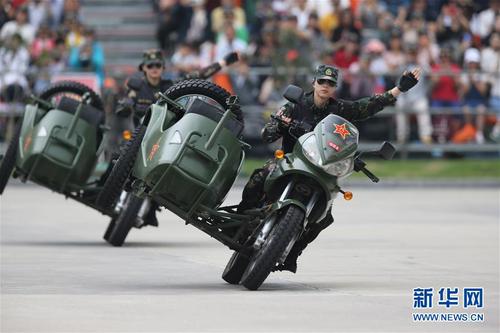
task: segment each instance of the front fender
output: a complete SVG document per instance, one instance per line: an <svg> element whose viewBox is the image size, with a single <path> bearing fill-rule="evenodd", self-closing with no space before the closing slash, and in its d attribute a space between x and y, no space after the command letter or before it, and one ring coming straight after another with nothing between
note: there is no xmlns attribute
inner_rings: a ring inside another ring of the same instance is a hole
<svg viewBox="0 0 500 333"><path fill-rule="evenodd" d="M297 206L298 207L306 214L307 210L304 204L297 200L288 198L283 200L279 200L273 203L270 209L271 212L274 213L288 206L293 205Z"/></svg>

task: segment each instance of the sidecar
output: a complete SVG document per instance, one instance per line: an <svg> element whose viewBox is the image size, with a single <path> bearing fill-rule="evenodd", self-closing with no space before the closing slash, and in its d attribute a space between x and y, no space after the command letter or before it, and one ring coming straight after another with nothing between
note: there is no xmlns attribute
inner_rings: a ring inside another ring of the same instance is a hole
<svg viewBox="0 0 500 333"><path fill-rule="evenodd" d="M137 180L137 188L152 197L159 203L173 210L177 210L189 216L200 205L216 208L221 204L234 181L244 158L242 147L238 138L244 126L229 113L223 121L224 113L218 108L199 99L193 99L187 106L186 114L176 123L166 130L161 128L166 112L159 107L153 109L152 122L153 126L149 126L146 132L131 175Z"/></svg>
<svg viewBox="0 0 500 333"><path fill-rule="evenodd" d="M85 200L90 196L94 195L99 190L95 185L91 185L93 172L97 162L100 148L103 143L104 115L102 101L93 90L79 83L68 81L62 81L52 85L36 99L34 103L27 105L22 119L0 165L0 194L2 193L11 174L23 181L31 181L76 199L84 203L92 206L94 199Z"/></svg>

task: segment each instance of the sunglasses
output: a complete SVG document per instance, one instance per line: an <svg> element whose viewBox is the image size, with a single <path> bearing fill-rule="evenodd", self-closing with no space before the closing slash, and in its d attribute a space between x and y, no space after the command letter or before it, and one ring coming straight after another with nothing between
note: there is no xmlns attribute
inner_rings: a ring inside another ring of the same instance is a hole
<svg viewBox="0 0 500 333"><path fill-rule="evenodd" d="M147 63L146 68L150 69L157 68L162 68L163 66L163 64L159 63L150 63L152 64L148 64Z"/></svg>
<svg viewBox="0 0 500 333"><path fill-rule="evenodd" d="M319 85L324 85L325 83L331 87L335 87L336 86L335 82L332 81L327 79L318 79L317 82Z"/></svg>

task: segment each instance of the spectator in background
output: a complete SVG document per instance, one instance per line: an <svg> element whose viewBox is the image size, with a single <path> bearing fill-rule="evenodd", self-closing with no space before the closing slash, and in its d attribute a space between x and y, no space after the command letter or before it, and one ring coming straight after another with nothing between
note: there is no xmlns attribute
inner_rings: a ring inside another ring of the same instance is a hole
<svg viewBox="0 0 500 333"><path fill-rule="evenodd" d="M460 67L453 62L450 48L443 48L440 53L440 61L431 67L431 106L438 108L451 108L455 111L459 109L460 104L459 95L459 83ZM447 116L440 116L436 119L439 124L439 130L437 134L439 143L444 143L450 136L453 132L457 131L460 126L459 119L455 118L451 119Z"/></svg>
<svg viewBox="0 0 500 333"><path fill-rule="evenodd" d="M358 61L350 65L348 74L349 82L349 89L348 93L343 93L341 98L358 99L372 94L376 89L377 84L377 80L375 76L370 70L371 64L371 57L366 54L362 54Z"/></svg>
<svg viewBox="0 0 500 333"><path fill-rule="evenodd" d="M342 70L347 70L353 63L357 62L359 58L358 55L358 50L359 52L358 45L359 43L355 34L346 34L341 49L334 53L333 60L334 65Z"/></svg>
<svg viewBox="0 0 500 333"><path fill-rule="evenodd" d="M485 75L481 73L480 64L481 62L479 49L471 48L466 50L464 56L465 72L462 73L461 78L463 101L466 126L472 126L472 118L471 111L476 114L476 118L475 139L477 143L484 143L484 136L483 132L487 101L487 88Z"/></svg>
<svg viewBox="0 0 500 333"><path fill-rule="evenodd" d="M247 43L241 39L237 38L233 24L227 23L224 28L224 35L220 36L216 44L216 59L223 59L225 55L229 53L234 52L244 53L247 47Z"/></svg>
<svg viewBox="0 0 500 333"><path fill-rule="evenodd" d="M189 43L199 43L205 40L206 35L206 31L208 24L208 20L207 13L205 9L205 0L190 0L189 5L190 5L188 10L190 14L190 21L186 36L186 41Z"/></svg>
<svg viewBox="0 0 500 333"><path fill-rule="evenodd" d="M402 44L401 35L399 30L394 30L391 35L389 45L389 49L385 52L383 56L387 69L387 75L385 81L385 86L394 86L396 83L396 79L400 72L401 73L405 64L405 52L403 51Z"/></svg>
<svg viewBox="0 0 500 333"><path fill-rule="evenodd" d="M354 18L351 11L348 9L346 9L341 11L340 18L340 22L339 26L334 29L331 36L331 42L334 43L334 48L337 48L335 44L344 39L345 39L344 34L355 34L360 41L361 34L359 30L354 23Z"/></svg>
<svg viewBox="0 0 500 333"><path fill-rule="evenodd" d="M248 63L247 58L243 56L239 58L239 62L230 70L230 79L234 94L238 96L240 101L241 105L251 105L256 103L257 97L259 93L258 84L257 78L252 75Z"/></svg>
<svg viewBox="0 0 500 333"><path fill-rule="evenodd" d="M33 28L37 31L42 24L47 24L51 16L51 12L50 5L49 1L37 0L31 0L28 5L29 21Z"/></svg>
<svg viewBox="0 0 500 333"><path fill-rule="evenodd" d="M19 34L22 38L23 42L27 45L31 44L35 36L35 30L33 26L29 23L28 18L28 12L27 8L23 7L18 9L16 13L15 20L5 23L0 32L0 40L6 40L11 37L15 34Z"/></svg>
<svg viewBox="0 0 500 333"><path fill-rule="evenodd" d="M310 17L312 13L310 8L307 5L307 0L296 0L298 1L294 1L292 6L290 10L290 13L296 17L297 17L298 27L299 30L304 31L304 32L308 30L309 20L310 22ZM318 17L316 14L316 18L319 23Z"/></svg>
<svg viewBox="0 0 500 333"><path fill-rule="evenodd" d="M366 0L361 2L358 8L357 14L362 24L363 29L362 34L363 40L366 41L375 38L379 38L378 27L378 17L382 15L384 11L382 6L379 4L378 0Z"/></svg>
<svg viewBox="0 0 500 333"><path fill-rule="evenodd" d="M453 2L451 2L443 6L437 21L437 30L436 34L437 42L444 47L450 46L454 50L458 50L459 45L465 32L467 32L469 28L469 24L467 19L464 15L463 9L459 7Z"/></svg>
<svg viewBox="0 0 500 333"><path fill-rule="evenodd" d="M177 45L185 40L190 22L190 12L188 7L184 6L181 2L173 0L162 0L159 4L159 8L160 12L159 17L159 22L157 32L157 37L160 48L167 54L169 55L174 53Z"/></svg>
<svg viewBox="0 0 500 333"><path fill-rule="evenodd" d="M473 15L470 25L470 29L473 34L478 35L483 39L484 39L491 33L494 28L495 20L500 14L500 0L490 0L489 4L489 8L484 10L477 14Z"/></svg>
<svg viewBox="0 0 500 333"><path fill-rule="evenodd" d="M185 43L181 43L171 59L172 64L174 68L178 73L180 77L181 76L190 72L200 69L200 58L198 54L196 49L193 44Z"/></svg>
<svg viewBox="0 0 500 333"><path fill-rule="evenodd" d="M64 1L63 14L63 21L67 19L71 19L78 20L80 19L79 12L80 8L80 4L79 0L66 0Z"/></svg>
<svg viewBox="0 0 500 333"><path fill-rule="evenodd" d="M430 67L439 61L439 55L440 51L438 45L430 39L428 35L425 31L420 31L418 38L418 61L421 66L428 68Z"/></svg>
<svg viewBox="0 0 500 333"><path fill-rule="evenodd" d="M222 0L221 5L213 10L211 14L211 27L214 34L222 33L225 31L224 16L228 16L228 12L232 12L234 19L234 28L237 29L246 26L246 17L245 13L243 9L236 6L234 0Z"/></svg>
<svg viewBox="0 0 500 333"><path fill-rule="evenodd" d="M399 144L403 144L407 142L409 137L410 132L409 123L410 113L415 113L417 118L419 138L422 143L427 144L432 144L432 125L429 110L429 101L427 96L428 86L427 78L430 68L429 66L425 67L420 66L418 59L418 52L417 45L411 45L406 48L405 70L408 71L421 67L422 73L417 85L405 94L400 95L396 103L396 136Z"/></svg>
<svg viewBox="0 0 500 333"><path fill-rule="evenodd" d="M314 12L309 16L307 25L305 30L303 33L306 40L308 40L311 47L312 55L313 59L320 59L320 55L327 51L328 45L329 43L325 36L321 31L319 25L318 15Z"/></svg>
<svg viewBox="0 0 500 333"><path fill-rule="evenodd" d="M78 20L74 19L67 19L65 23L68 27L69 31L66 36L65 41L66 46L69 50L76 47L80 47L85 41L84 32L84 26Z"/></svg>
<svg viewBox="0 0 500 333"><path fill-rule="evenodd" d="M490 46L482 50L481 55L481 67L487 76L490 90L490 94L489 105L493 112L495 112L497 117L497 121L491 133L491 138L495 141L500 143L500 32L494 32L490 39Z"/></svg>
<svg viewBox="0 0 500 333"><path fill-rule="evenodd" d="M13 7L8 0L0 0L0 31L5 23L11 20L12 20L13 16L14 9Z"/></svg>
<svg viewBox="0 0 500 333"><path fill-rule="evenodd" d="M29 89L26 75L27 75L30 58L28 50L24 45L22 36L18 33L15 33L9 37L0 49L0 91L2 98L7 102L21 102Z"/></svg>
<svg viewBox="0 0 500 333"><path fill-rule="evenodd" d="M102 47L96 39L95 32L93 29L87 28L84 33L84 43L78 47L74 47L70 50L69 63L69 68L90 72L95 72L98 76L100 85L102 86L104 79L104 52Z"/></svg>
<svg viewBox="0 0 500 333"><path fill-rule="evenodd" d="M50 29L47 25L42 25L38 31L36 37L31 46L31 50L30 51L32 59L35 61L40 57L42 53L47 52L51 53L55 46L55 39Z"/></svg>

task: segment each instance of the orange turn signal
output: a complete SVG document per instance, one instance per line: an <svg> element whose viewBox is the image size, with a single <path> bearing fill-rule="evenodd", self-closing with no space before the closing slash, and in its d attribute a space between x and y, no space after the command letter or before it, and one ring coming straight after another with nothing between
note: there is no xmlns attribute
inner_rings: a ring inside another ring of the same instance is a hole
<svg viewBox="0 0 500 333"><path fill-rule="evenodd" d="M280 159L284 158L285 154L283 150L278 150L280 149L276 150L274 154L275 158Z"/></svg>
<svg viewBox="0 0 500 333"><path fill-rule="evenodd" d="M350 201L353 197L353 193L349 191L347 191L343 193L343 196L345 200Z"/></svg>
<svg viewBox="0 0 500 333"><path fill-rule="evenodd" d="M131 139L132 135L131 131L127 130L125 130L122 132L122 136L124 140L129 141Z"/></svg>

